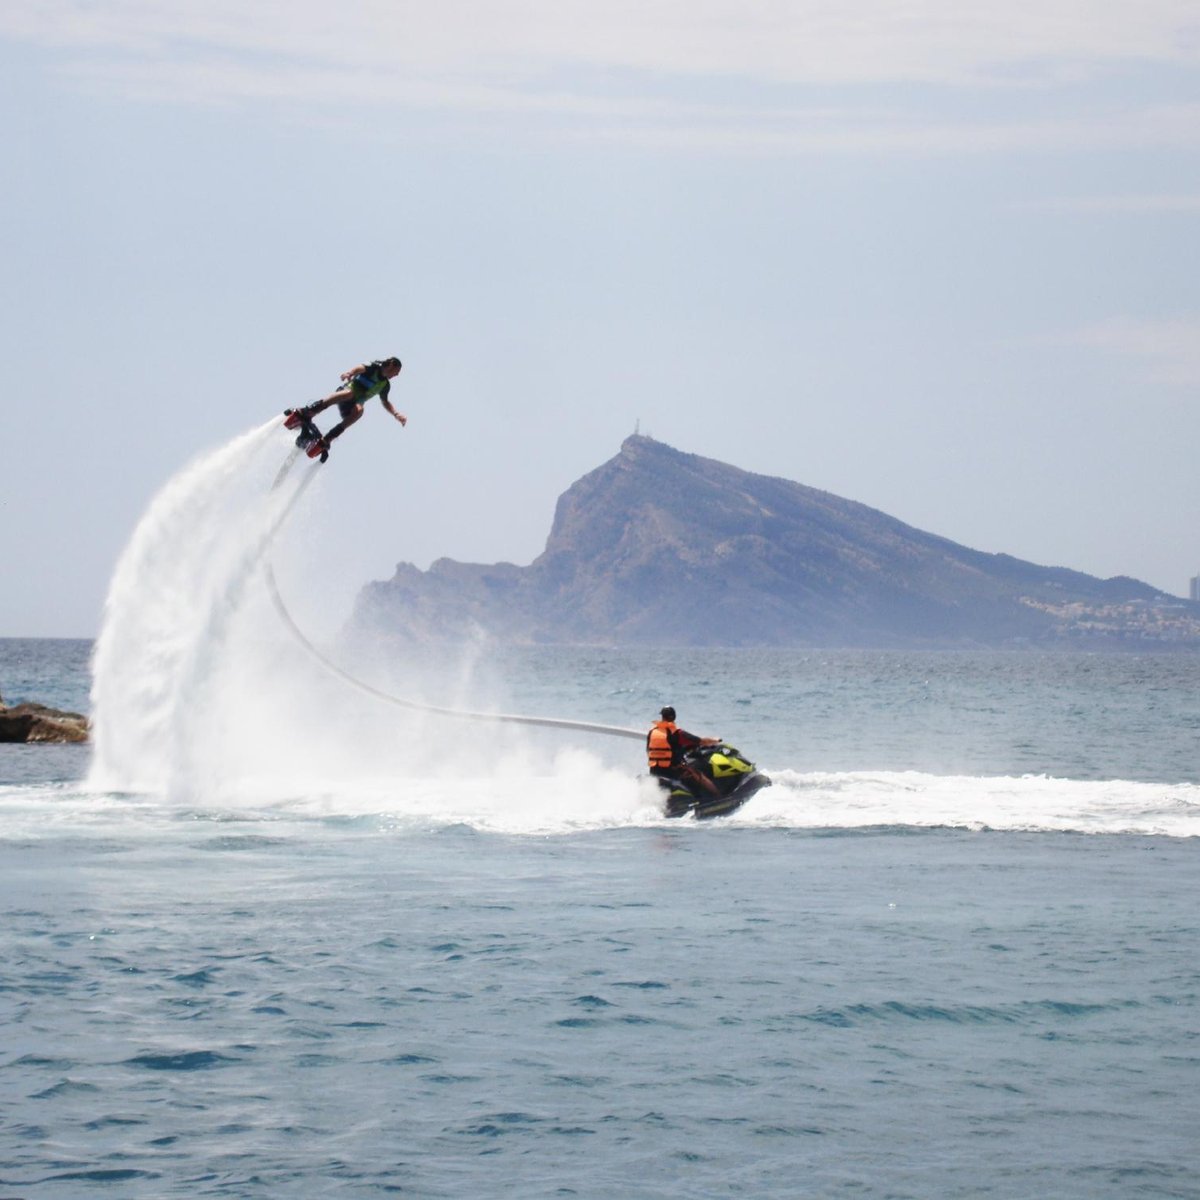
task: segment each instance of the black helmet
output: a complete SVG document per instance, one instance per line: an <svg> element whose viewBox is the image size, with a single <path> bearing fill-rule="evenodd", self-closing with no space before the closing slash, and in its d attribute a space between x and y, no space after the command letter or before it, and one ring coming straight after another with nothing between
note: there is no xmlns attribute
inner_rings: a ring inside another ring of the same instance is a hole
<svg viewBox="0 0 1200 1200"><path fill-rule="evenodd" d="M668 721L674 721L676 717L675 709L669 705L662 708L660 713L661 719Z"/></svg>

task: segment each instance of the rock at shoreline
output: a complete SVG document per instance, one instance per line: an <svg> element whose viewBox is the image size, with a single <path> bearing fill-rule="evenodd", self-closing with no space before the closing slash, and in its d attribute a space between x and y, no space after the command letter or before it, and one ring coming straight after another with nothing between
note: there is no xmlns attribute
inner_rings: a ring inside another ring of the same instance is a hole
<svg viewBox="0 0 1200 1200"><path fill-rule="evenodd" d="M23 703L8 707L0 700L0 743L80 743L88 740L88 719L81 714L54 709L38 703Z"/></svg>

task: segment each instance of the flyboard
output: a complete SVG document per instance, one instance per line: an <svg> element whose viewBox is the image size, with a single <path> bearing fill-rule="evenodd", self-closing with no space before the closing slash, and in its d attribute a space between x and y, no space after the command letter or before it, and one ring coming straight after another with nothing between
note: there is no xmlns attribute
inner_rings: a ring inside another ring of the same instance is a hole
<svg viewBox="0 0 1200 1200"><path fill-rule="evenodd" d="M328 458L329 444L313 422L309 414L303 409L287 409L285 413L284 428L300 430L295 443L298 450L302 450L311 458L319 457L323 464Z"/></svg>
<svg viewBox="0 0 1200 1200"><path fill-rule="evenodd" d="M288 475L298 457L303 453L307 453L309 457L316 457L319 453L322 464L328 457L328 445L320 431L302 409L287 409L285 413L284 428L301 430L295 440L295 447L288 455L281 466L271 486L271 491L277 489Z"/></svg>
<svg viewBox="0 0 1200 1200"><path fill-rule="evenodd" d="M268 590L280 619L306 651L327 670L352 687L391 705L454 719L544 727L635 739L645 741L645 731L609 725L558 718L453 709L431 705L396 696L359 679L335 663L313 644L300 628L288 610L282 598L269 556L263 559ZM296 445L282 465L272 485L272 491L282 485L302 451L324 463L328 454L328 445L311 421L301 410L287 410L284 423L286 428L300 428ZM315 466L309 472L271 532L272 537L277 531L315 475Z"/></svg>

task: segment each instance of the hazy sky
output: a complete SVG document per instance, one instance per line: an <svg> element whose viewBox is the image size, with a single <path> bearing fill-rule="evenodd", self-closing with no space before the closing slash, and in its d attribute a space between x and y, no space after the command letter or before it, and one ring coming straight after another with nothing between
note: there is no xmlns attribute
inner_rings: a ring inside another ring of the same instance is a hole
<svg viewBox="0 0 1200 1200"><path fill-rule="evenodd" d="M614 454L634 427L681 449L826 489L973 547L1102 575L1129 574L1181 595L1200 566L1200 415L1200 8L1189 0L533 0L338 0L6 0L0 8L3 425L0 434L0 636L94 635L112 566L151 497L186 461L294 404L326 394L355 361L397 353L406 365L392 396L411 421L404 431L373 404L324 469L311 543L312 581L344 598L403 560L531 561L541 550L561 491Z"/></svg>

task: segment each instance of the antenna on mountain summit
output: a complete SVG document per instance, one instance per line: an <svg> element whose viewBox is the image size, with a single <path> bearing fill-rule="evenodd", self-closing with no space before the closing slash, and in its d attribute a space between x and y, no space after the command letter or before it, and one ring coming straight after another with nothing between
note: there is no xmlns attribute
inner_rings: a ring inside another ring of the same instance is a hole
<svg viewBox="0 0 1200 1200"><path fill-rule="evenodd" d="M640 417L635 420L635 425L634 436L638 436L640 432Z"/></svg>

